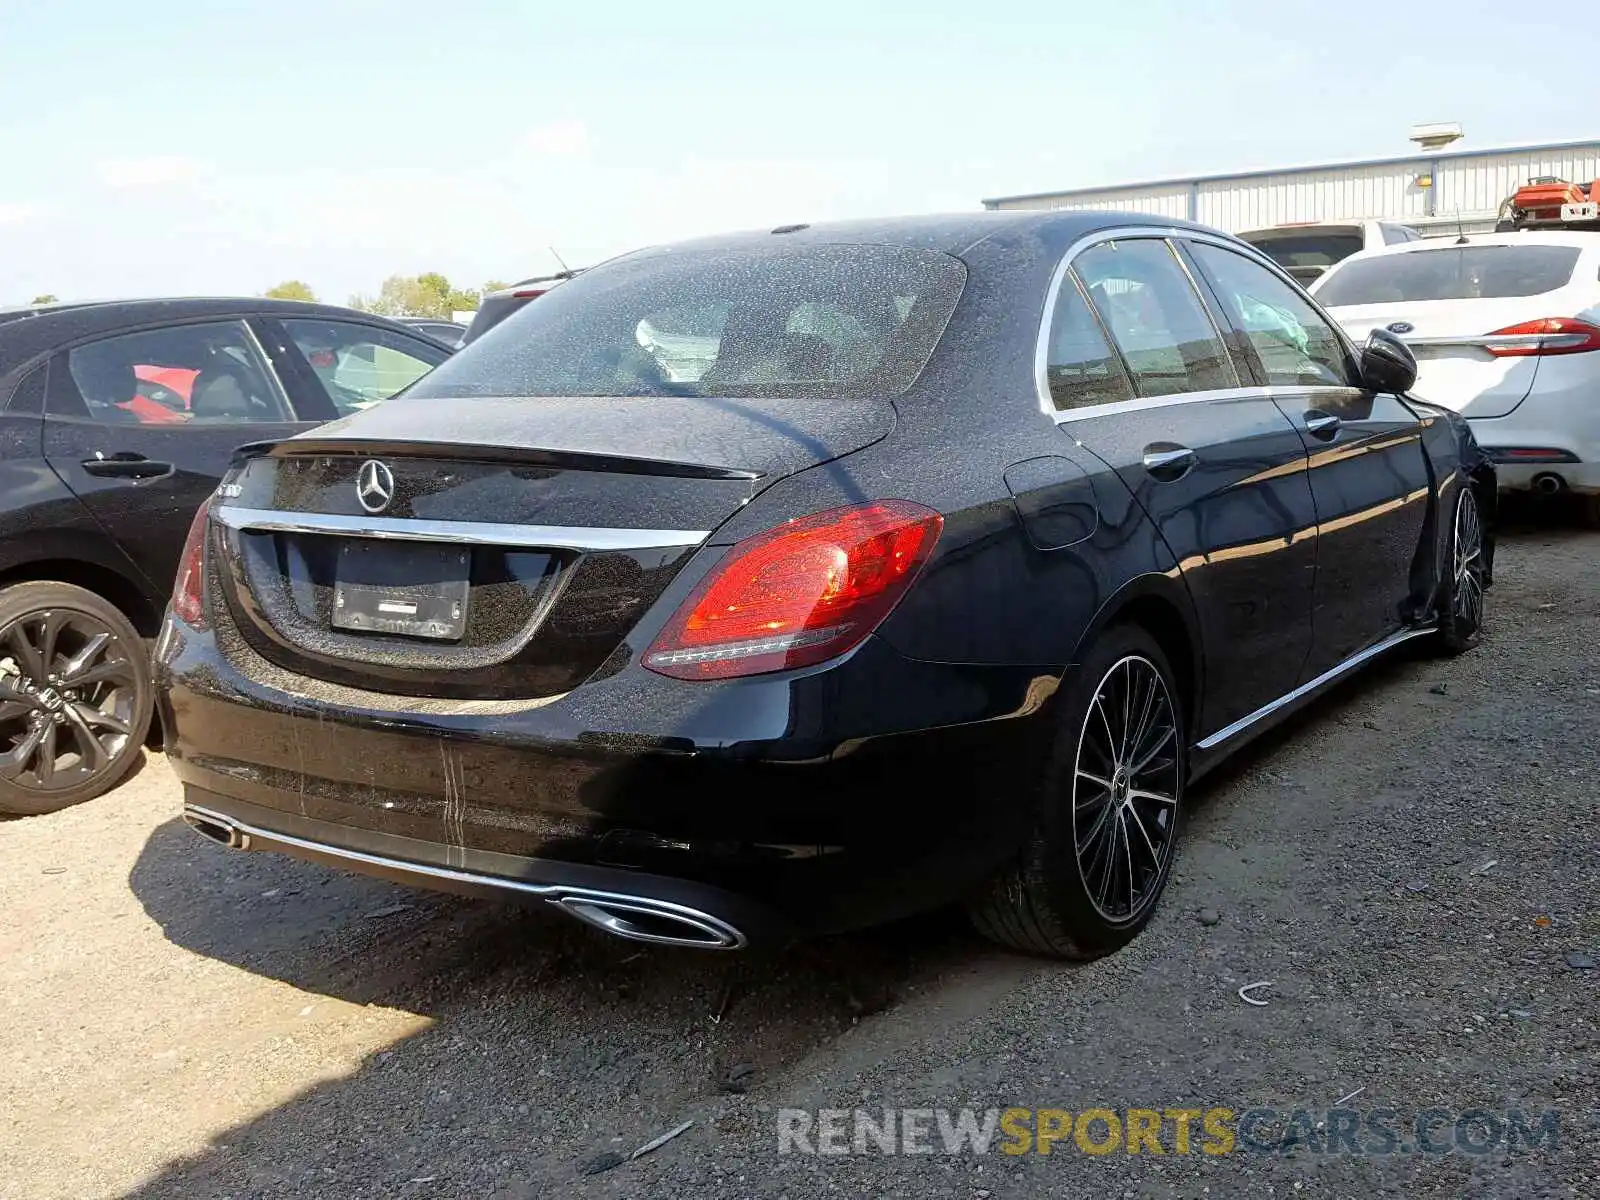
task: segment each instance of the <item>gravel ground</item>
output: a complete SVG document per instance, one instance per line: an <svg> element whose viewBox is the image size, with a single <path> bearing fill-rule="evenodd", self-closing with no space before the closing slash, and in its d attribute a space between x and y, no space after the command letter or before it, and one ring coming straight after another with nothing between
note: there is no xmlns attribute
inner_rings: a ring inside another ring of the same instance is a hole
<svg viewBox="0 0 1600 1200"><path fill-rule="evenodd" d="M1600 968L1600 857L1595 830L1600 798L1600 535L1549 526L1515 531L1504 544L1487 645L1462 659L1389 661L1265 741L1200 789L1164 909L1129 950L1090 966L1049 965L993 950L946 917L743 960L634 948L541 913L426 895L270 856L230 854L195 837L177 821L178 788L159 757L110 797L65 814L0 824L0 1197L268 1197L803 1196L1223 1195L1600 1196ZM1067 1139L1052 1154L778 1155L779 1108L1002 1107L1307 1109L1311 1143L1288 1153L1085 1155ZM1481 1153L1354 1155L1319 1151L1316 1116L1359 1088L1349 1108L1395 1108L1402 1142L1419 1110L1561 1111L1556 1145ZM628 1151L690 1119L696 1125L652 1154L591 1175L597 1157ZM1264 1008L1243 1004L1236 989L1262 979Z"/></svg>

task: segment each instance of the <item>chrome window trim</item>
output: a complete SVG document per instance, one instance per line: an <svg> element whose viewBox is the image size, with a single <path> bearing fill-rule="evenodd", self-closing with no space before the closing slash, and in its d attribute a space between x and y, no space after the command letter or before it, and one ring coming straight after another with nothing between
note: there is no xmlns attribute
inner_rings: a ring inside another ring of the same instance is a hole
<svg viewBox="0 0 1600 1200"><path fill-rule="evenodd" d="M1196 403L1264 398L1275 399L1296 396L1300 397L1333 394L1346 397L1362 394L1360 389L1345 386L1323 385L1296 387L1277 385L1263 385L1175 394L1106 403L1048 413L1058 425L1087 419Z"/></svg>
<svg viewBox="0 0 1600 1200"><path fill-rule="evenodd" d="M326 534L383 539L603 552L700 546L712 531L551 526L291 512L224 505L212 509L212 516L220 525L242 531Z"/></svg>
<svg viewBox="0 0 1600 1200"><path fill-rule="evenodd" d="M1324 385L1306 387L1250 386L1200 392L1174 393L1063 410L1057 408L1048 388L1048 356L1050 327L1060 292L1075 259L1086 250L1106 242L1135 239L1184 240L1210 244L1242 255L1272 272L1309 300L1314 310L1325 319L1349 352L1353 364L1359 365L1359 354L1341 327L1312 296L1274 262L1248 243L1208 230L1153 224L1120 226L1096 230L1072 242L1052 272L1038 325L1034 357L1034 384L1040 411L1056 423L1232 397L1336 392L1345 394L1363 391L1360 387ZM1216 321L1202 292L1198 297L1214 327ZM1174 247L1174 254L1187 275L1187 264Z"/></svg>

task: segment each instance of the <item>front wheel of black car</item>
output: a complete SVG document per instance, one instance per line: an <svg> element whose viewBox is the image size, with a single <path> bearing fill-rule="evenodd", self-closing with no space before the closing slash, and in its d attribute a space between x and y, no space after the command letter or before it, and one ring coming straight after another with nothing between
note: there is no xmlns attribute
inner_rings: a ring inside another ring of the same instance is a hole
<svg viewBox="0 0 1600 1200"><path fill-rule="evenodd" d="M1486 562L1483 523L1477 497L1472 487L1464 485L1458 492L1450 533L1448 564L1449 576L1444 582L1438 645L1445 654L1460 654L1478 645L1482 641L1485 604Z"/></svg>
<svg viewBox="0 0 1600 1200"><path fill-rule="evenodd" d="M1041 787L1032 835L1020 855L971 906L970 915L980 933L1026 953L1085 960L1108 954L1130 941L1150 920L1169 876L1183 803L1186 768L1182 698L1162 649L1141 628L1121 626L1111 629L1089 655L1066 694L1058 696L1056 742Z"/></svg>
<svg viewBox="0 0 1600 1200"><path fill-rule="evenodd" d="M89 591L59 582L26 582L0 590L0 814L35 815L54 811L98 797L121 781L136 762L151 720L153 693L144 641L118 608Z"/></svg>

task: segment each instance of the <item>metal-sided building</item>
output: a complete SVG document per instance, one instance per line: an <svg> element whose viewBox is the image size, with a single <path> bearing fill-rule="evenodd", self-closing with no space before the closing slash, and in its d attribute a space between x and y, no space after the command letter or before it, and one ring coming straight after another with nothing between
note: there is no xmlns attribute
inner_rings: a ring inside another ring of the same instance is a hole
<svg viewBox="0 0 1600 1200"><path fill-rule="evenodd" d="M993 198L982 201L987 209L1112 209L1194 220L1232 233L1288 223L1367 219L1395 220L1409 225L1426 235L1492 231L1501 202L1531 178L1549 175L1584 184L1600 176L1600 140L1481 150L1427 151L1405 157L1170 179L1146 183Z"/></svg>

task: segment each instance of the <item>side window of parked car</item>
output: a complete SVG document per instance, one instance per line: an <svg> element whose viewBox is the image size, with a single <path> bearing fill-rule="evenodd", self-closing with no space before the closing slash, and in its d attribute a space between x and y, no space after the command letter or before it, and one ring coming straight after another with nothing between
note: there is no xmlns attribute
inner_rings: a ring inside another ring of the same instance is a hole
<svg viewBox="0 0 1600 1200"><path fill-rule="evenodd" d="M1056 408L1063 410L1127 400L1134 397L1133 389L1117 353L1111 346L1084 297L1077 280L1070 272L1063 281L1051 320L1046 353L1047 386Z"/></svg>
<svg viewBox="0 0 1600 1200"><path fill-rule="evenodd" d="M341 416L370 407L404 390L451 355L447 348L382 328L334 320L310 319L285 319L282 324L328 395L328 399Z"/></svg>
<svg viewBox="0 0 1600 1200"><path fill-rule="evenodd" d="M1140 396L1155 396L1238 387L1238 378L1208 313L1171 248L1164 240L1146 238L1114 241L1091 247L1074 259L1074 268L1129 368Z"/></svg>
<svg viewBox="0 0 1600 1200"><path fill-rule="evenodd" d="M1343 344L1331 325L1297 291L1262 266L1237 253L1208 243L1192 242L1188 247L1215 291L1230 320L1242 332L1258 360L1266 383L1273 386L1358 386Z"/></svg>
<svg viewBox="0 0 1600 1200"><path fill-rule="evenodd" d="M108 423L149 425L281 423L294 421L287 402L242 322L230 321L172 326L109 337L67 351L67 369L59 383L52 374L49 414Z"/></svg>

